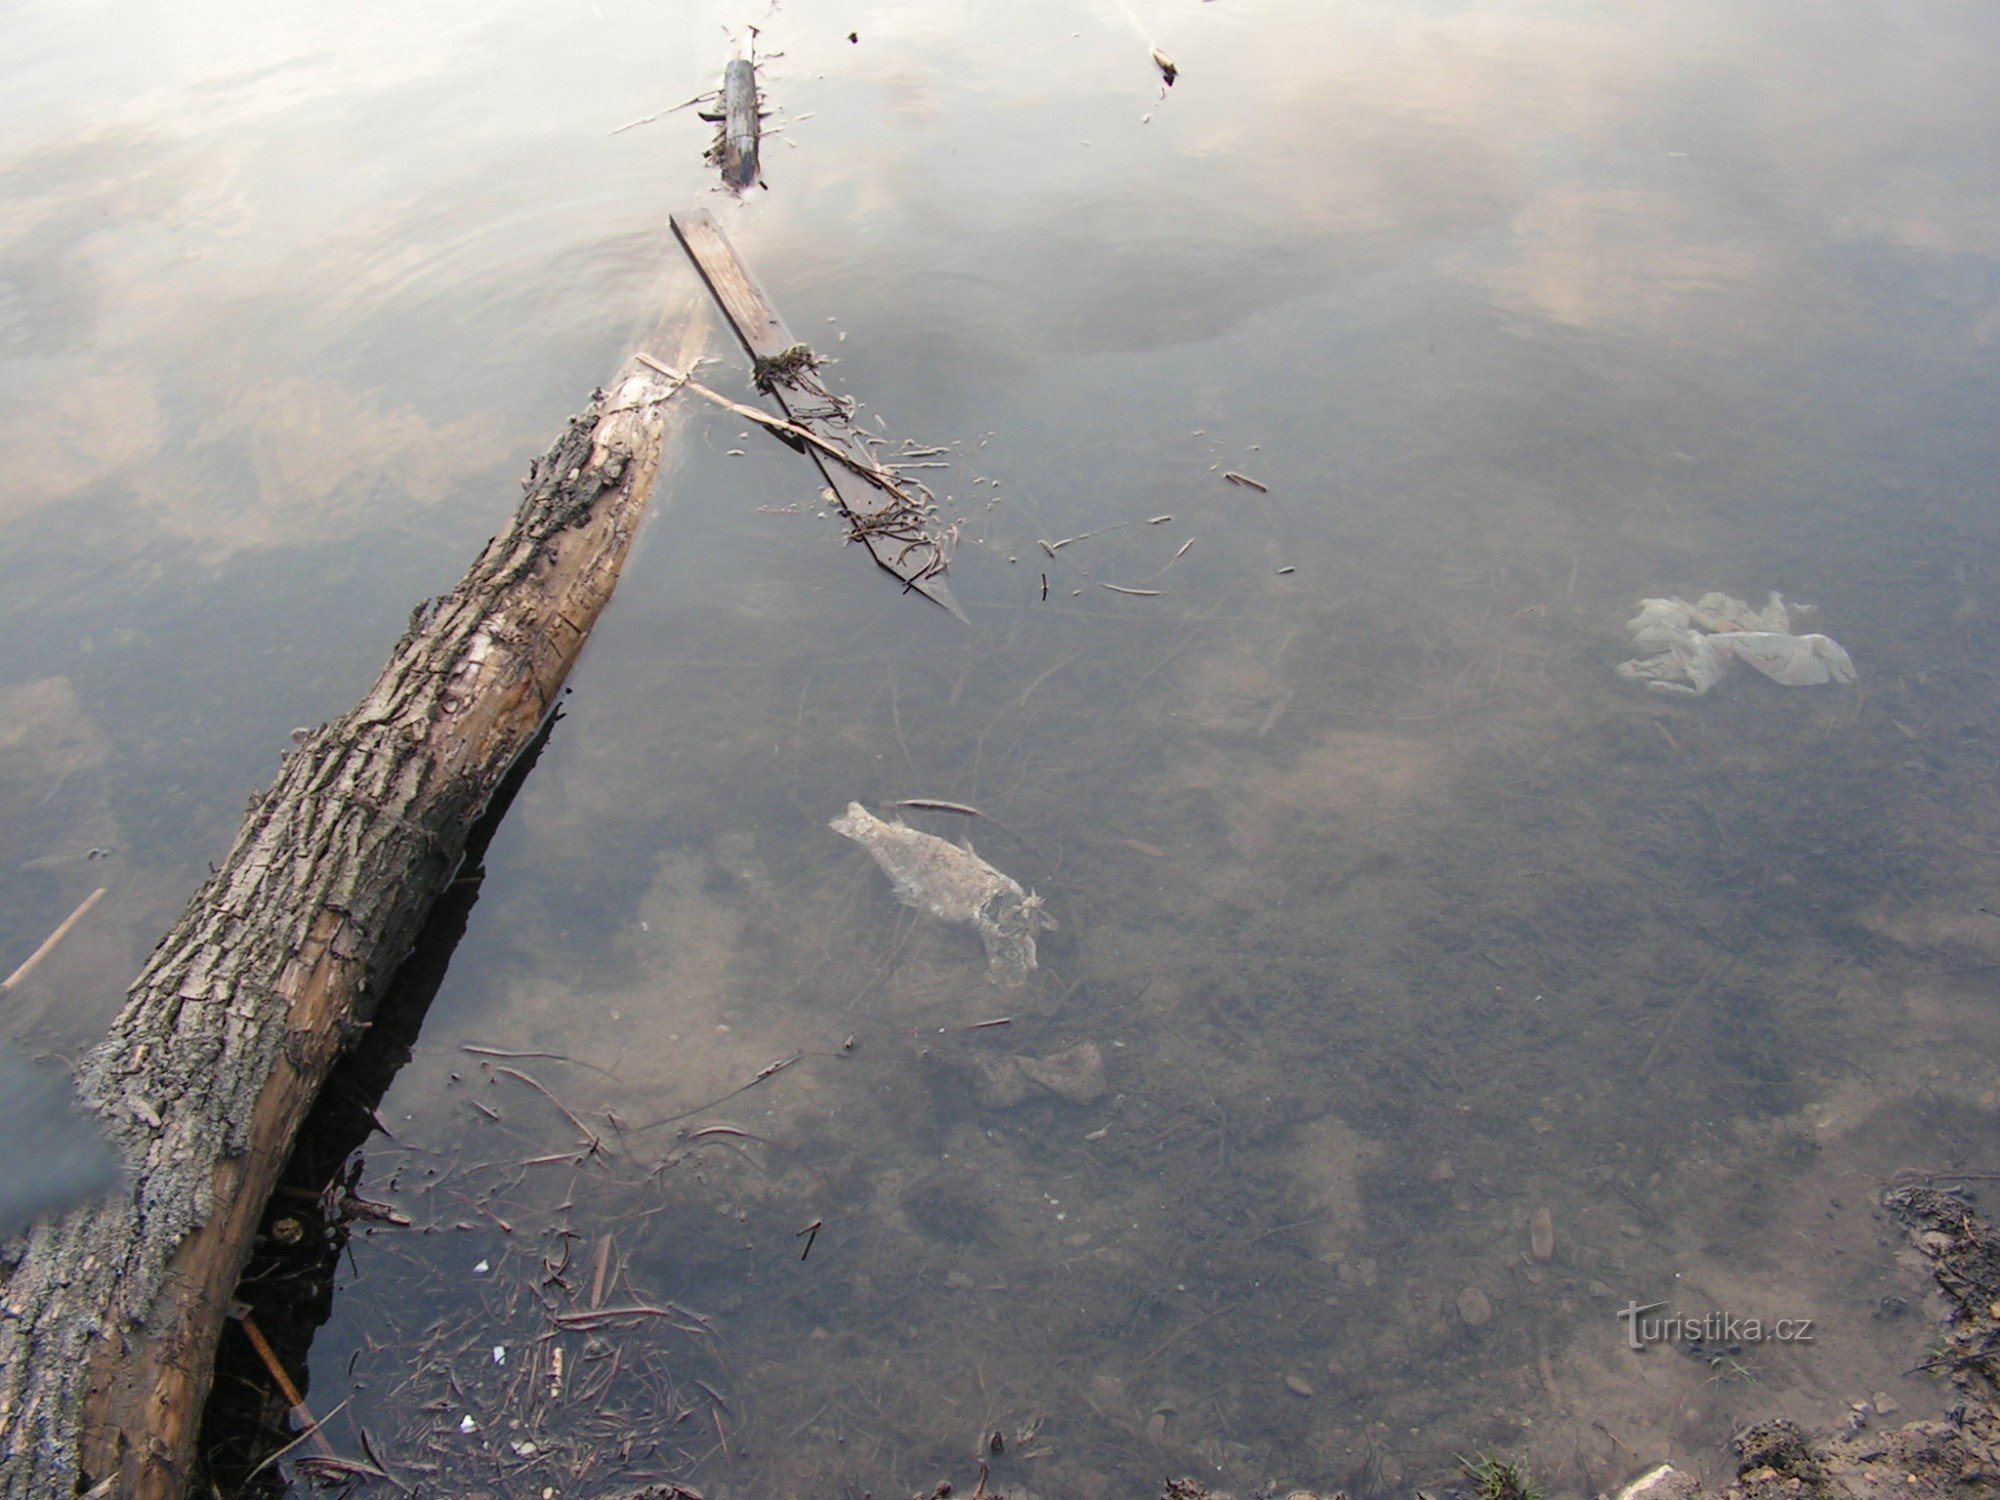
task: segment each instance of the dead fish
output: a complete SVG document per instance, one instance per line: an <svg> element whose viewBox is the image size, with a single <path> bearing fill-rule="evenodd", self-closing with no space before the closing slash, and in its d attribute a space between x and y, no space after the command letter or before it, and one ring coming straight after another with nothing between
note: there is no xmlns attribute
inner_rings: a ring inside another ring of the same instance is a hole
<svg viewBox="0 0 2000 1500"><path fill-rule="evenodd" d="M897 899L943 920L974 926L986 948L991 982L1013 986L1023 985L1037 963L1035 931L1057 926L1044 910L1042 900L984 861L971 849L911 828L899 821L885 823L857 802L851 802L844 814L830 821L830 828L864 846L889 878Z"/></svg>

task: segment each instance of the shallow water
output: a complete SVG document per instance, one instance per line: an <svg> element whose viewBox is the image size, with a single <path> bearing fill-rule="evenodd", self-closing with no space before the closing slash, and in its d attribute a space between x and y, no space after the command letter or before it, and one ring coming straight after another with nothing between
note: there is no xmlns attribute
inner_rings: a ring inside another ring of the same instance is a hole
<svg viewBox="0 0 2000 1500"><path fill-rule="evenodd" d="M112 893L6 1005L12 1035L56 1055L87 1047L297 726L346 709L421 596L446 588L508 509L527 462L649 322L701 306L664 215L693 202L715 211L788 320L894 437L957 445L931 482L965 524L951 580L971 628L904 597L815 514L810 471L727 416L689 412L661 501L550 743L493 846L466 932L368 1147L362 1189L416 1223L355 1234L309 1373L337 1451L512 1494L598 1494L655 1474L719 1495L921 1492L989 1465L1009 1494L1146 1495L1165 1474L1389 1494L1452 1483L1454 1454L1518 1453L1555 1494L1595 1493L1662 1459L1721 1473L1733 1424L1779 1411L1828 1428L1876 1392L1926 1413L1924 1290L1872 1205L1887 1173L2000 1171L1989 1004L1995 964L1996 387L2000 25L1984 7L1727 6L1205 4L653 11L596 4L293 17L218 6L163 24L120 5L14 8L0 174L0 955L26 954L96 884ZM1711 590L1804 598L1860 666L1856 686L1787 690L1743 673L1701 700L1665 700L1613 675L1638 597ZM1025 990L992 987L976 936L916 918L828 818L914 796L976 804L984 821L911 813L1043 895L1058 923ZM720 197L692 109L608 134L709 88L753 20L773 117L762 192ZM1617 1309L1666 1299L1674 1312L1815 1320L1812 1342L1632 1351ZM1087 1043L1104 1058L1104 1097L981 1103L978 1061ZM710 383L746 395L744 362L718 330ZM1182 68L1163 95L1149 46Z"/></svg>

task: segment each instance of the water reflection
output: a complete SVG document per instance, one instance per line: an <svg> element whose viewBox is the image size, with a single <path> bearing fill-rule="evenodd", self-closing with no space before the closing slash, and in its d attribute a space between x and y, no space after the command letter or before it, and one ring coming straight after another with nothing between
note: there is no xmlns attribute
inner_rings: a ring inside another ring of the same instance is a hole
<svg viewBox="0 0 2000 1500"><path fill-rule="evenodd" d="M1995 960L1989 668L1994 641L1993 398L1992 19L1984 12L1277 6L863 9L759 22L778 134L730 230L786 315L895 435L951 441L966 633L895 598L816 516L801 462L721 417L699 425L551 750L492 852L486 895L369 1155L369 1188L418 1222L358 1237L309 1393L409 1475L479 1471L518 1488L669 1474L724 1494L971 1483L978 1444L1006 1488L1138 1494L1164 1470L1390 1489L1442 1481L1455 1451L1520 1450L1558 1492L1594 1491L1662 1456L1710 1461L1736 1417L1782 1410L1823 1425L1879 1389L1922 1411L1914 1325L1877 1312L1910 1291L1870 1213L1874 1179L1901 1166L1979 1165L1996 1128L1981 977ZM24 952L83 894L49 853L116 844L128 881L12 1016L58 1046L86 1040L293 726L345 706L416 599L448 582L503 510L523 461L685 278L663 218L710 189L690 113L607 134L712 86L738 15L647 14L604 1L578 10L251 22L218 9L177 49L122 21L100 61L68 46L51 11L18 10L33 95L0 125L0 520L0 816L7 831L0 939ZM989 988L975 941L914 919L825 823L851 799L973 802L979 854L1048 898L1061 923L1025 996ZM1734 682L1697 704L1659 704L1611 674L1639 595L1802 593L1861 667L1856 692ZM1616 1308L1667 1296L1679 1307L1818 1318L1824 1339L1723 1365L1623 1344ZM982 1063L1092 1043L1108 1095L981 1098ZM1157 41L1183 70L1164 97L1145 50Z"/></svg>

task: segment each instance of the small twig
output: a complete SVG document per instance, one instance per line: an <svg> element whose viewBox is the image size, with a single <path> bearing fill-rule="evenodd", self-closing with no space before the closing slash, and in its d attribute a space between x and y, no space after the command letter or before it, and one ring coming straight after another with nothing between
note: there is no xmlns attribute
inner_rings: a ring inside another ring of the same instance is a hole
<svg viewBox="0 0 2000 1500"><path fill-rule="evenodd" d="M323 1472L345 1478L387 1478L386 1474L373 1466L362 1462L330 1455L304 1457L298 1461L298 1467L315 1474Z"/></svg>
<svg viewBox="0 0 2000 1500"><path fill-rule="evenodd" d="M529 1075L509 1067L500 1066L493 1069L497 1073L511 1076L533 1088L552 1104L583 1134L593 1150L601 1148L600 1138L543 1085Z"/></svg>
<svg viewBox="0 0 2000 1500"><path fill-rule="evenodd" d="M952 813L972 817L984 817L977 808L969 805L940 799L926 798L910 798L886 804L891 807Z"/></svg>
<svg viewBox="0 0 2000 1500"><path fill-rule="evenodd" d="M735 415L764 427L789 439L809 445L885 491L900 496L901 492L893 475L878 465L864 462L847 449L820 436L807 428L734 401L643 352L633 356L641 363L678 382L685 388Z"/></svg>
<svg viewBox="0 0 2000 1500"><path fill-rule="evenodd" d="M552 1320L561 1329L589 1329L601 1326L606 1323L623 1319L652 1317L672 1319L680 1309L639 1304L632 1304L555 1314Z"/></svg>
<svg viewBox="0 0 2000 1500"><path fill-rule="evenodd" d="M600 1307L604 1290L612 1243L611 1235L607 1234L600 1239L596 1256L592 1286L589 1299L589 1305L592 1310Z"/></svg>
<svg viewBox="0 0 2000 1500"><path fill-rule="evenodd" d="M1689 1006L1715 980L1719 978L1733 960L1733 955L1725 949L1717 952L1663 1023L1636 1070L1637 1076L1642 1079L1648 1075L1666 1039Z"/></svg>
<svg viewBox="0 0 2000 1500"><path fill-rule="evenodd" d="M672 1115L633 1128L635 1132L647 1131L691 1117L736 1097L801 1060L806 1055L802 1050L787 1057L766 1065L750 1081L727 1093L704 1103Z"/></svg>
<svg viewBox="0 0 2000 1500"><path fill-rule="evenodd" d="M465 1044L460 1047L461 1052L480 1056L514 1060L543 1059L569 1062L569 1058L563 1055L545 1051L530 1051L510 1050L471 1044Z"/></svg>
<svg viewBox="0 0 2000 1500"><path fill-rule="evenodd" d="M100 887L83 900L73 911L5 981L0 983L0 993L10 990L31 974L82 919L106 894L108 888Z"/></svg>
<svg viewBox="0 0 2000 1500"><path fill-rule="evenodd" d="M322 1419L314 1423L282 1447L267 1456L246 1476L246 1480L252 1479L308 1441L313 1441L325 1453L329 1453L321 1429L350 1404L351 1397L344 1399Z"/></svg>
<svg viewBox="0 0 2000 1500"><path fill-rule="evenodd" d="M645 124L651 123L667 115L708 99L711 95L703 93L668 109L635 119L608 132L606 136L613 136Z"/></svg>
<svg viewBox="0 0 2000 1500"><path fill-rule="evenodd" d="M1257 1244L1278 1234L1314 1223L1325 1217L1327 1211L1323 1210L1304 1218L1279 1224L1258 1233L1245 1242L1246 1247Z"/></svg>
<svg viewBox="0 0 2000 1500"><path fill-rule="evenodd" d="M1635 1462L1639 1462L1639 1455L1615 1436L1603 1422L1594 1420L1592 1424Z"/></svg>

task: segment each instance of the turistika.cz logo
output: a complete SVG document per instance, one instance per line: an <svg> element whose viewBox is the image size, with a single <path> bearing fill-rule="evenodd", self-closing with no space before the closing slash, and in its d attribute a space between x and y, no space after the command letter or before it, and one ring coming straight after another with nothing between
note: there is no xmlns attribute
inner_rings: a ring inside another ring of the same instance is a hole
<svg viewBox="0 0 2000 1500"><path fill-rule="evenodd" d="M1758 1318L1717 1311L1695 1316L1664 1312L1666 1300L1644 1305L1631 1302L1616 1314L1625 1324L1627 1346L1637 1351L1650 1344L1740 1345L1766 1342L1805 1343L1814 1342L1814 1320L1809 1318Z"/></svg>

